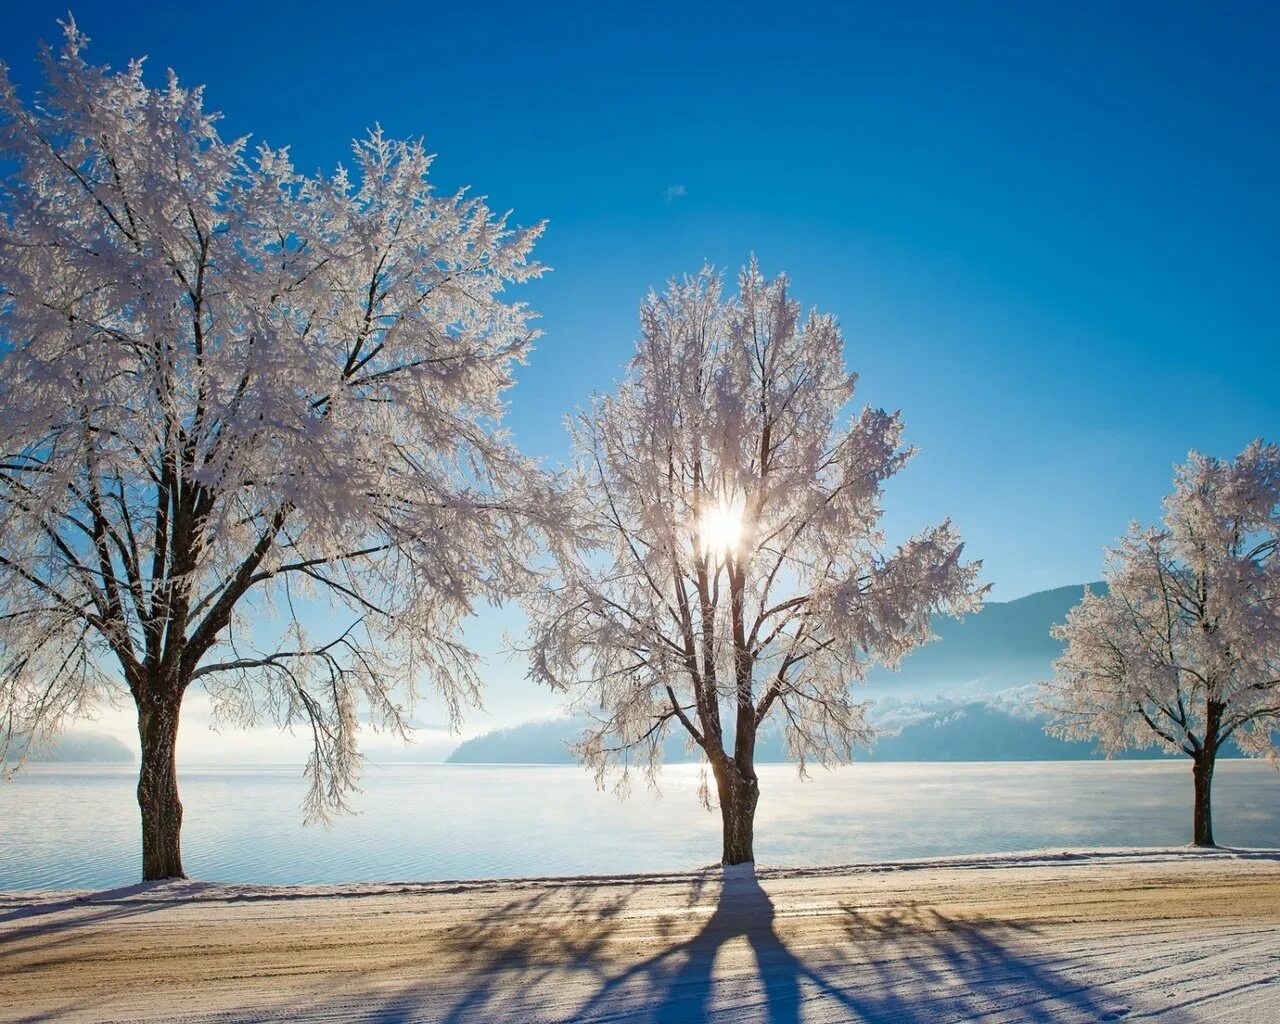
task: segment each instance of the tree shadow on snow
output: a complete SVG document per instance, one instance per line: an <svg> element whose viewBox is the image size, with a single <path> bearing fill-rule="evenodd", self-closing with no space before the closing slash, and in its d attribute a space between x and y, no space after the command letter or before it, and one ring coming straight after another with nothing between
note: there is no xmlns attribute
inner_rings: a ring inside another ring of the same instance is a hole
<svg viewBox="0 0 1280 1024"><path fill-rule="evenodd" d="M580 902L571 926L566 919L538 921L539 907L514 902L478 921L457 938L481 967L458 996L409 986L367 1010L362 1020L384 1024L439 1020L452 1024L507 1019L559 1021L603 1020L671 1024L714 1020L801 1024L807 1005L822 1019L902 1024L931 1024L940 1019L961 1020L990 1015L1037 1024L1068 1024L1122 1019L1132 1006L1087 981L1082 970L1067 975L1050 956L1019 950L1019 938L1035 933L1031 927L985 919L955 920L937 911L913 908L872 912L846 907L803 947L793 948L784 937L788 929L761 884L754 878L726 882L709 917L690 939L675 938L676 920L658 917L658 950L628 949L624 896L595 908ZM729 969L717 960L735 960Z"/></svg>
<svg viewBox="0 0 1280 1024"><path fill-rule="evenodd" d="M70 895L56 899L26 898L16 901L18 905L0 914L0 960L29 955L39 950L48 950L77 940L81 931L89 927L168 909L198 896L209 884L182 880L138 883L110 890Z"/></svg>
<svg viewBox="0 0 1280 1024"><path fill-rule="evenodd" d="M403 925L404 945L390 945L377 962L319 977L303 1004L247 1007L215 1015L222 1024L270 1019L337 1019L386 1024L522 1021L619 1021L670 1024L711 1020L773 1024L798 1024L805 1019L911 1024L992 1017L1042 1024L1080 1024L1120 1019L1133 1007L1090 976L1089 954L1051 951L1032 926L986 918L959 918L916 906L872 908L788 905L782 914L755 877L721 880L718 871L695 876L669 905L632 901L643 886L546 885L519 892L465 924L434 930L423 944ZM72 952L59 948L79 926L141 914L199 895L199 883L135 888L55 902L12 915L0 955L0 964L53 966ZM51 1018L73 1009L63 1005Z"/></svg>
<svg viewBox="0 0 1280 1024"><path fill-rule="evenodd" d="M897 912L889 915L862 914L847 908L842 941L816 950L813 965L780 936L774 904L755 877L727 883L712 916L692 939L674 945L609 978L581 1010L581 1018L612 1017L632 999L618 994L639 990L647 994L624 1018L649 1022L703 1021L716 1016L764 1021L770 1024L800 1024L806 1002L822 1006L824 1018L905 1024L926 1024L940 1019L967 1019L995 1008L1017 1008L1019 1019L1038 1022L1097 1021L1121 1017L1128 1007L1019 954L1007 940L1017 927L990 921L960 922L936 913ZM741 940L749 947L756 968L754 976L716 979L716 961L728 944Z"/></svg>

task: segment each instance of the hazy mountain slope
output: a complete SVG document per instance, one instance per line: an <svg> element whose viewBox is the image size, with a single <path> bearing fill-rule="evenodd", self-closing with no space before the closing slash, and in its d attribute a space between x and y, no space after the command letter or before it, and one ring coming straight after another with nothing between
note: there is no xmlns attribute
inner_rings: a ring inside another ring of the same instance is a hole
<svg viewBox="0 0 1280 1024"><path fill-rule="evenodd" d="M1093 757L1090 743L1064 743L1043 734L1043 719L1030 709L1034 682L1049 677L1062 645L1049 632L1081 598L1084 587L1077 585L1040 592L1009 602L989 602L981 612L961 620L938 616L933 625L938 638L909 656L897 672L878 669L869 674L867 696L879 704L874 713L885 732L870 758L877 760L1045 759ZM567 763L573 760L565 745L581 731L582 723L565 719L535 722L478 736L463 743L447 758L452 763ZM767 727L758 745L758 761L786 761L780 729ZM670 740L664 756L671 762L689 759L681 736Z"/></svg>
<svg viewBox="0 0 1280 1024"><path fill-rule="evenodd" d="M130 763L136 759L134 751L114 736L105 733L79 730L72 730L62 735L50 746L33 751L28 759L33 762L66 763Z"/></svg>
<svg viewBox="0 0 1280 1024"><path fill-rule="evenodd" d="M873 752L859 758L876 761L1070 760L1099 758L1092 742L1067 742L1045 735L1043 716L1018 715L983 702L972 702L939 711L904 727L898 733L880 738ZM1129 757L1158 757L1163 755L1154 750L1128 753Z"/></svg>
<svg viewBox="0 0 1280 1024"><path fill-rule="evenodd" d="M462 742L446 759L446 763L485 764L527 764L572 763L574 759L566 746L582 728L580 721L567 718L528 722L519 726L489 732Z"/></svg>
<svg viewBox="0 0 1280 1024"><path fill-rule="evenodd" d="M857 751L857 760L885 761L1073 760L1099 757L1091 742L1064 742L1043 733L1044 717L1020 715L979 700L959 705L943 701L942 707L880 737L873 751ZM476 737L461 744L447 759L448 763L573 763L568 745L582 729L582 720L560 719L533 723ZM780 729L761 734L756 750L759 764L788 761ZM663 757L667 764L693 760L686 750L681 736L673 734L667 743ZM1126 755L1140 757L1163 756L1151 749Z"/></svg>
<svg viewBox="0 0 1280 1024"><path fill-rule="evenodd" d="M869 673L869 681L878 692L887 689L920 693L943 693L962 688L972 692L985 692L1034 682L1050 675L1052 662L1061 653L1062 645L1049 634L1052 626L1064 621L1069 610L1082 599L1083 585L1074 585L1033 594L1008 602L989 602L981 612L961 620L938 616L934 621L935 640L910 655L896 673L879 668ZM1091 589L1105 591L1105 583L1091 583Z"/></svg>

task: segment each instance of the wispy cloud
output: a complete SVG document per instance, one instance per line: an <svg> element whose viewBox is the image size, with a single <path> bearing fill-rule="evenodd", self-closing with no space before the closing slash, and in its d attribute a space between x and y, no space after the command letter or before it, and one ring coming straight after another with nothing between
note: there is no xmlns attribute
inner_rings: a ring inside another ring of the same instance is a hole
<svg viewBox="0 0 1280 1024"><path fill-rule="evenodd" d="M687 195L687 190L685 185L681 184L672 184L667 187L663 193L665 205L669 206L677 199Z"/></svg>

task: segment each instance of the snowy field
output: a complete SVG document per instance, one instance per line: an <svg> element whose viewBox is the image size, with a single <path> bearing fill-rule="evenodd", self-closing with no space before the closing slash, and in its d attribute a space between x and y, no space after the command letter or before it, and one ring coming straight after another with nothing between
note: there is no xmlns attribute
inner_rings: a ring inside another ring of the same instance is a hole
<svg viewBox="0 0 1280 1024"><path fill-rule="evenodd" d="M565 1021L919 1022L982 1021L1094 1022L1108 1020L1274 1024L1280 1014L1280 851L1200 852L1176 849L1023 854L800 870L762 869L757 878L723 880L718 869L689 874L337 887L272 887L190 882L138 886L98 893L46 891L0 894L0 1009L14 1021L364 1021L368 1022Z"/></svg>

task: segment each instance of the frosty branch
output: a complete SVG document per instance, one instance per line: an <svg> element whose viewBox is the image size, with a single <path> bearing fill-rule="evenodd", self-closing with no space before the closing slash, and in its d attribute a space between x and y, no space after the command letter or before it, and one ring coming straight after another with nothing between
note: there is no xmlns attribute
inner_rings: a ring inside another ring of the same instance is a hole
<svg viewBox="0 0 1280 1024"><path fill-rule="evenodd" d="M518 587L535 546L530 530L548 523L541 479L500 430L504 392L535 336L527 308L498 298L503 288L541 273L529 255L542 227L513 230L480 199L434 193L422 143L391 141L378 130L353 145L354 169L307 178L294 172L284 151L222 139L198 89L148 86L139 61L118 73L84 61L85 36L68 23L61 51L42 54L46 85L37 103L24 103L0 69L0 157L17 168L0 189L0 299L6 372L0 387L0 689L7 741L29 746L122 689L137 704L143 753L140 781L146 878L179 875L181 809L173 766L178 716L187 687L199 683L229 721L299 724L314 737L307 811L312 818L340 808L356 774L358 708L365 706L373 726L403 732L420 677L442 693L453 719L479 698L479 682L458 626L477 600L498 600Z"/></svg>
<svg viewBox="0 0 1280 1024"><path fill-rule="evenodd" d="M560 551L552 578L532 601L532 675L542 683L572 691L579 709L597 718L577 749L602 782L615 769L624 792L635 760L652 780L668 730L681 727L715 778L724 825L724 859L731 864L751 860L758 786L753 757L757 732L772 713L780 717L788 748L799 763L846 761L872 734L850 690L873 661L893 665L930 635L930 614L977 609L982 591L952 526L944 522L887 553L878 524L883 483L909 460L897 415L870 409L842 423L856 380L843 366L843 338L833 318L814 312L802 321L784 278L766 282L754 261L740 275L738 296L721 300L719 279L709 269L648 298L642 309L642 334L625 379L614 394L600 398L573 423L577 476L571 499L580 546Z"/></svg>
<svg viewBox="0 0 1280 1024"><path fill-rule="evenodd" d="M1089 593L1054 633L1068 644L1052 682L1044 684L1043 705L1055 715L1051 730L1067 738L1096 738L1106 753L1157 744L1192 758L1195 789L1193 837L1197 845L1213 845L1211 786L1217 755L1230 739L1247 754L1278 759L1277 728L1280 723L1280 560L1276 555L1280 524L1280 447L1256 441L1231 461L1193 453L1176 474L1174 491L1165 501L1164 523L1154 527L1134 526L1107 555L1107 593Z"/></svg>

